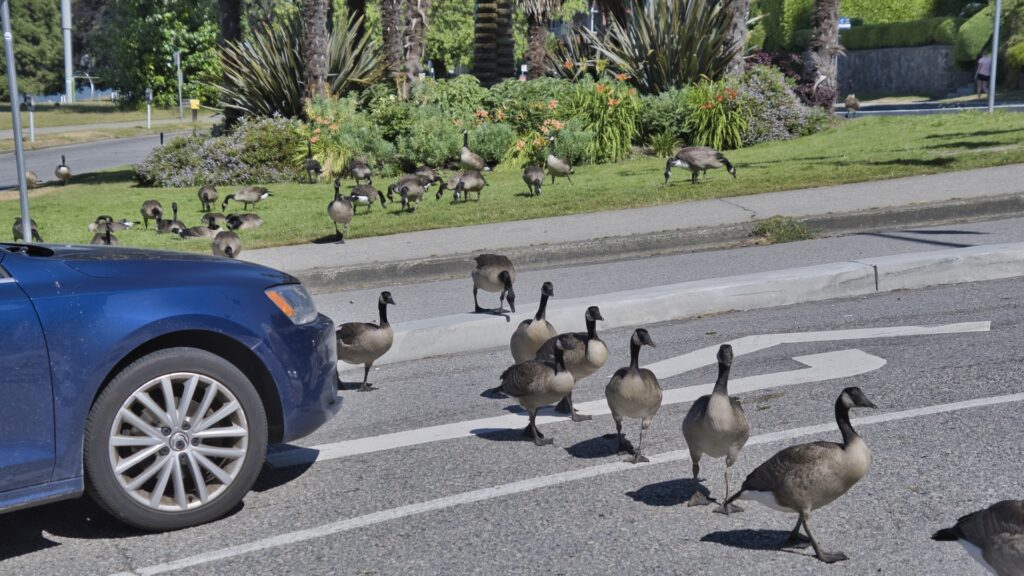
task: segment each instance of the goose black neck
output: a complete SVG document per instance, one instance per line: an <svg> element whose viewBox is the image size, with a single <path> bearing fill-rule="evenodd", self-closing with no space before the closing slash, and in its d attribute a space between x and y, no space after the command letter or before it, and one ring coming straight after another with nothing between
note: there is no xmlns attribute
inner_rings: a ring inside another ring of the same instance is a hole
<svg viewBox="0 0 1024 576"><path fill-rule="evenodd" d="M566 370L564 355L564 351L556 347L555 350L554 355L556 367L556 372L558 372Z"/></svg>
<svg viewBox="0 0 1024 576"><path fill-rule="evenodd" d="M844 445L849 445L858 435L853 428L849 416L849 408L845 405L841 397L836 401L835 408L835 414L837 423L843 437Z"/></svg>
<svg viewBox="0 0 1024 576"><path fill-rule="evenodd" d="M588 339L593 339L597 337L596 328L596 320L587 318L586 322L587 332Z"/></svg>
<svg viewBox="0 0 1024 576"><path fill-rule="evenodd" d="M631 359L630 364L630 369L636 371L639 367L639 356L641 348L641 344L634 339L631 339L630 350L630 355Z"/></svg>
<svg viewBox="0 0 1024 576"><path fill-rule="evenodd" d="M388 325L387 312L387 302L380 300L378 304L379 313L380 317L380 324L382 327Z"/></svg>
<svg viewBox="0 0 1024 576"><path fill-rule="evenodd" d="M731 368L731 364L727 364L719 361L718 368L719 369L718 376L714 389L714 393L719 393L728 395L728 380Z"/></svg>
<svg viewBox="0 0 1024 576"><path fill-rule="evenodd" d="M542 294L540 304L534 318L534 320L540 321L545 319L546 312L546 308L549 296L543 292Z"/></svg>
<svg viewBox="0 0 1024 576"><path fill-rule="evenodd" d="M463 137L463 147L464 147L468 148L468 132L464 132Z"/></svg>

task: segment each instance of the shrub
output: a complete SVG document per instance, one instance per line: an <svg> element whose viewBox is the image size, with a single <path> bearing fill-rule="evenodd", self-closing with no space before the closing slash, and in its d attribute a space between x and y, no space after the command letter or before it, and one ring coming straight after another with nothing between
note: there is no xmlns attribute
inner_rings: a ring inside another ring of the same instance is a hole
<svg viewBox="0 0 1024 576"><path fill-rule="evenodd" d="M516 140L516 134L510 125L499 122L485 122L469 131L473 151L480 155L488 165L492 166L500 161Z"/></svg>
<svg viewBox="0 0 1024 576"><path fill-rule="evenodd" d="M761 237L766 244L783 243L810 239L814 236L806 225L791 218L777 215L769 218L758 224L753 230L751 235Z"/></svg>
<svg viewBox="0 0 1024 576"><path fill-rule="evenodd" d="M955 44L957 36L957 32L964 20L946 17L885 24L854 27L841 33L840 42L846 48L852 50L937 44Z"/></svg>
<svg viewBox="0 0 1024 576"><path fill-rule="evenodd" d="M974 63L990 44L994 30L994 9L990 5L973 16L960 27L954 51L955 60L965 65Z"/></svg>
<svg viewBox="0 0 1024 576"><path fill-rule="evenodd" d="M411 103L402 101L394 94L385 93L369 99L366 106L366 111L373 123L379 130L383 138L390 142L397 142L398 137L409 129L413 120L415 105Z"/></svg>
<svg viewBox="0 0 1024 576"><path fill-rule="evenodd" d="M363 158L372 165L382 168L391 164L395 161L395 146L384 138L379 127L366 115L359 112L353 99L319 98L309 103L306 113L310 123L299 130L300 140L293 150L293 158L298 165L307 155L307 139L314 153L314 157L320 161L325 173L334 176L342 174L349 161L357 157Z"/></svg>
<svg viewBox="0 0 1024 576"><path fill-rule="evenodd" d="M745 72L740 80L739 95L741 106L747 115L747 125L742 137L743 145L750 145L769 141L784 140L817 132L825 127L827 115L819 108L812 109L803 105L793 91L795 84L793 80L786 78L780 70L771 66L754 66Z"/></svg>
<svg viewBox="0 0 1024 576"><path fill-rule="evenodd" d="M797 45L796 31L806 28L811 19L811 14L815 0L761 0L761 12L765 17L762 24L765 29L764 48L768 50L789 49ZM946 14L935 12L934 7L935 0L842 0L842 16L862 21L868 25L915 20ZM941 0L945 2L954 2L959 0Z"/></svg>
<svg viewBox="0 0 1024 576"><path fill-rule="evenodd" d="M538 128L546 119L557 117L559 103L565 100L572 89L572 83L564 80L544 77L524 82L516 80L507 80L492 86L482 104L495 112L500 111L505 121L511 124L517 133L525 133Z"/></svg>
<svg viewBox="0 0 1024 576"><path fill-rule="evenodd" d="M298 132L299 122L278 117L258 119L242 119L231 132L223 136L198 135L174 138L167 145L157 148L145 159L134 166L136 177L140 184L167 187L189 187L203 185L249 184L300 180L305 177L300 163L295 162L293 151L304 143Z"/></svg>
<svg viewBox="0 0 1024 576"><path fill-rule="evenodd" d="M428 78L414 85L412 96L414 103L419 106L434 106L452 116L468 113L480 108L484 97L487 93L487 89L481 86L478 79L471 75L465 74L450 80L434 80Z"/></svg>
<svg viewBox="0 0 1024 576"><path fill-rule="evenodd" d="M567 117L582 120L585 130L593 134L593 139L588 147L585 159L589 162L614 162L628 157L632 151L632 142L637 133L637 123L640 112L640 100L635 89L620 81L610 81L593 82L588 79L576 83L568 103Z"/></svg>
<svg viewBox="0 0 1024 576"><path fill-rule="evenodd" d="M398 138L398 153L407 170L423 164L435 167L440 167L458 157L462 144L461 131L450 116L437 107L430 106L417 109L407 133Z"/></svg>
<svg viewBox="0 0 1024 576"><path fill-rule="evenodd" d="M688 112L685 90L673 89L654 96L648 95L642 97L638 123L638 131L641 140L649 140L657 135L670 134L677 138L682 138L685 133L685 125Z"/></svg>
<svg viewBox="0 0 1024 576"><path fill-rule="evenodd" d="M650 136L650 146L653 153L657 156L672 156L678 147L680 141L676 134L669 131Z"/></svg>
<svg viewBox="0 0 1024 576"><path fill-rule="evenodd" d="M705 79L686 91L688 106L691 111L686 122L686 132L692 145L708 146L720 150L726 150L741 147L743 140L743 136L747 128L747 120L742 101L738 97L738 92L721 81L714 81Z"/></svg>

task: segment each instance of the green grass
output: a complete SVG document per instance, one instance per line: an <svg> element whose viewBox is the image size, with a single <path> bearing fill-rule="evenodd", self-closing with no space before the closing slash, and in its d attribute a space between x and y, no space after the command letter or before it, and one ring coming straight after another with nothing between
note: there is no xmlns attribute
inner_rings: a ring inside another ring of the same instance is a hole
<svg viewBox="0 0 1024 576"><path fill-rule="evenodd" d="M528 198L518 170L499 170L486 176L490 184L483 192L482 200L451 206L449 193L441 202L428 195L415 214L398 213L398 204L390 204L385 211L378 203L369 215L359 214L352 223L350 237L358 237L625 208L909 176L1024 162L1024 114L968 112L954 115L903 117L871 117L843 123L828 132L787 142L776 142L726 153L738 172L735 180L722 170L708 172L707 182L691 186L687 171L676 169L670 186L663 186L664 158L645 157L621 163L577 168L573 186L562 179L552 186L548 180L540 197ZM135 187L129 169L76 178L68 187L35 190L31 212L47 242L89 242L87 224L99 214L138 219L141 202L151 198L160 200L168 211L173 200L180 204L179 218L189 225L198 225L200 213L195 189L160 189ZM262 228L241 233L245 249L333 239L333 227L324 210L333 192L328 182L313 184L267 184L274 194L256 210L267 221ZM153 247L206 252L208 241L180 239L141 230L121 233L122 245ZM12 222L18 211L17 193L0 193L0 224ZM380 177L374 184L384 189L389 181ZM222 197L238 187L220 188Z"/></svg>
<svg viewBox="0 0 1024 576"><path fill-rule="evenodd" d="M814 236L806 225L791 218L777 215L763 221L755 227L751 234L761 238L767 244L785 243L810 239Z"/></svg>
<svg viewBox="0 0 1024 576"><path fill-rule="evenodd" d="M121 110L108 101L95 101L60 105L37 103L34 115L35 128L69 126L113 122L123 122L140 121L144 123L146 118L145 108L138 110ZM9 103L0 103L0 129L10 130L12 126L11 108ZM153 120L178 118L178 108L167 109L153 108ZM27 131L28 123L28 112L22 108L21 120L23 126ZM185 118L190 118L190 112L186 102ZM201 115L209 115L210 111L202 111Z"/></svg>

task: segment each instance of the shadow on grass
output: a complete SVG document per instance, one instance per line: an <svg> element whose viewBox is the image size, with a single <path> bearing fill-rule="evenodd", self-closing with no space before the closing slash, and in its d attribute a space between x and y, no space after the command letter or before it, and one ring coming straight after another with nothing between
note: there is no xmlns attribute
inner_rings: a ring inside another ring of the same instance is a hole
<svg viewBox="0 0 1024 576"><path fill-rule="evenodd" d="M928 159L898 158L884 161L862 162L849 162L851 161L836 162L835 165L844 166L864 165L875 166L917 166L940 167L948 166L956 162L956 158L950 157L940 157L938 158Z"/></svg>
<svg viewBox="0 0 1024 576"><path fill-rule="evenodd" d="M109 184L130 184L137 189L141 187L135 180L135 174L133 169L129 168L102 172L95 172L72 176L72 184L94 185Z"/></svg>
<svg viewBox="0 0 1024 576"><path fill-rule="evenodd" d="M970 150L977 149L993 148L1001 146L1014 145L1013 143L987 141L983 142L958 141L940 144L936 144L924 147L927 149L941 149L958 148Z"/></svg>
<svg viewBox="0 0 1024 576"><path fill-rule="evenodd" d="M1018 133L1020 130L1012 129L1006 129L1004 130L981 130L970 132L960 132L936 134L925 136L926 139L936 139L959 138L968 137L989 136L1003 134Z"/></svg>

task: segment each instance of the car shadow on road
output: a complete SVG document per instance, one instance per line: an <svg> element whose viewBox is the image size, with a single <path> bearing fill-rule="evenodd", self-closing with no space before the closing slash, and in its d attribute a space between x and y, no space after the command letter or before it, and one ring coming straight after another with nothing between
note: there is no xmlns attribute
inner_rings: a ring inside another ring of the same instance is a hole
<svg viewBox="0 0 1024 576"><path fill-rule="evenodd" d="M79 539L100 539L121 538L141 535L146 533L119 522L105 512L89 498L79 498L6 514L0 530L0 541L4 542L0 549L0 562L8 559L58 546L59 542L49 539L50 535L62 538Z"/></svg>
<svg viewBox="0 0 1024 576"><path fill-rule="evenodd" d="M632 499L650 506L663 507L669 507L683 505L698 491L702 492L705 496L709 496L709 492L706 487L692 479L681 478L647 485L635 491L625 493Z"/></svg>

